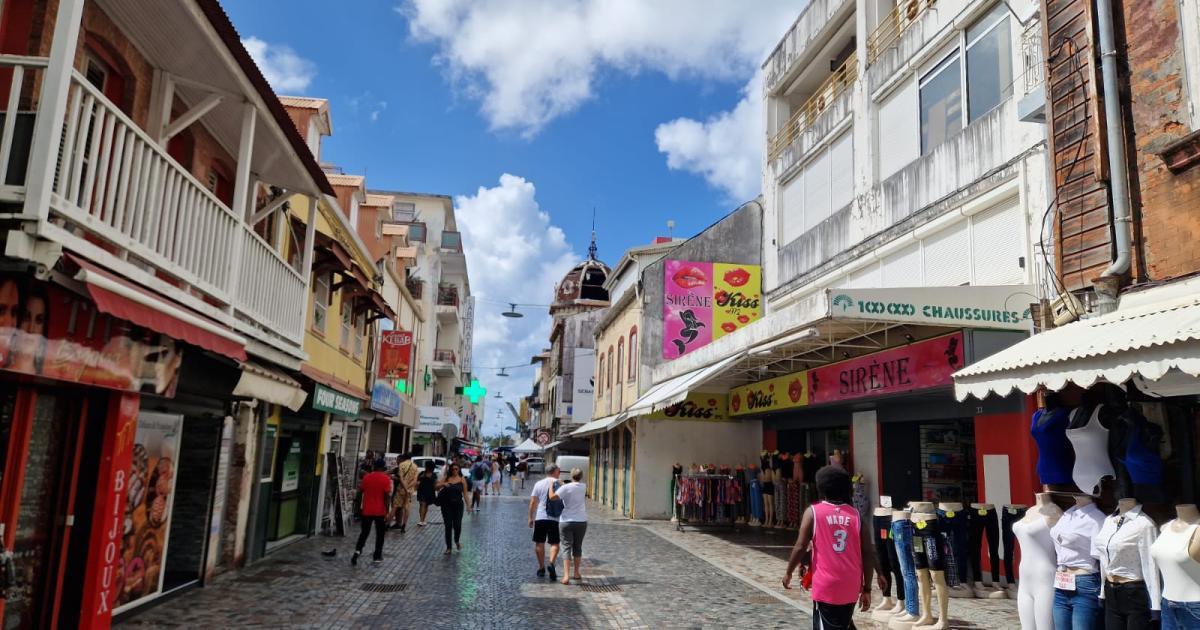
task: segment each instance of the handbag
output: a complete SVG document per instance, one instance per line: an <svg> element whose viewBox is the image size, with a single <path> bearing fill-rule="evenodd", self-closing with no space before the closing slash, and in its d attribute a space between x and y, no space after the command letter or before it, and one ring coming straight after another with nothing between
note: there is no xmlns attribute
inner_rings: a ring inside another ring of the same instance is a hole
<svg viewBox="0 0 1200 630"><path fill-rule="evenodd" d="M552 518L557 518L561 516L565 506L563 500L560 498L555 499L547 498L546 505L546 514ZM562 486L557 480L552 487L556 491Z"/></svg>

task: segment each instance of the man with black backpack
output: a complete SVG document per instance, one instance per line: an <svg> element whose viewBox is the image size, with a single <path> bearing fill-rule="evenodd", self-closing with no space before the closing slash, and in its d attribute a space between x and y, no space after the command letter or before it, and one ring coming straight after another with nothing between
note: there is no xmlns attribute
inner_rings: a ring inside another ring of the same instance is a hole
<svg viewBox="0 0 1200 630"><path fill-rule="evenodd" d="M486 490L487 478L490 473L490 467L484 460L482 456L477 456L475 462L470 468L471 501L472 511L478 512L482 492Z"/></svg>
<svg viewBox="0 0 1200 630"><path fill-rule="evenodd" d="M563 505L561 500L550 500L549 493L551 488L557 489L559 482L559 467L552 464L546 468L546 476L533 486L529 508L529 527L533 529L533 540L539 567L537 573L537 577L546 577L547 571L551 580L557 579L555 564L558 556L560 539L558 518L562 511ZM545 545L548 541L550 545L549 563L546 562Z"/></svg>

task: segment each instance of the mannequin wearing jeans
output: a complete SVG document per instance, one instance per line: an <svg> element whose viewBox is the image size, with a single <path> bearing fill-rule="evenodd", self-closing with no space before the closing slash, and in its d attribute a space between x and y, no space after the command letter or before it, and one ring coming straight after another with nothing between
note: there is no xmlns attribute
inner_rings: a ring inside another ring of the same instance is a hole
<svg viewBox="0 0 1200 630"><path fill-rule="evenodd" d="M999 519L995 506L989 503L972 503L968 512L968 552L971 558L971 575L977 595L990 598L1003 598L1007 596L1000 582L999 529ZM982 582L982 570L980 558L986 543L992 581L986 587Z"/></svg>
<svg viewBox="0 0 1200 630"><path fill-rule="evenodd" d="M911 504L913 511L912 518L914 530L914 557L917 568L921 616L912 626L934 630L946 630L949 626L948 606L949 602L949 588L946 582L945 548L938 524L938 519L933 503L917 502ZM932 607L932 598L934 589L937 593L939 613L935 620Z"/></svg>
<svg viewBox="0 0 1200 630"><path fill-rule="evenodd" d="M1106 630L1147 630L1152 627L1152 620L1159 616L1159 605L1161 598L1159 572L1150 550L1158 534L1158 528L1150 517L1142 512L1142 507L1132 497L1119 500L1117 512L1107 517L1093 542L1094 555L1099 559L1103 582L1101 595L1103 603Z"/></svg>
<svg viewBox="0 0 1200 630"><path fill-rule="evenodd" d="M1091 630L1101 625L1102 613L1099 600L1101 583L1098 560L1092 556L1092 541L1101 528L1104 520L1104 515L1088 496L1079 495L1075 497L1076 505L1067 510L1051 530L1057 561L1053 615L1056 630Z"/></svg>
<svg viewBox="0 0 1200 630"><path fill-rule="evenodd" d="M910 513L906 511L893 511L892 516L892 538L896 549L897 557L903 576L903 583L905 595L903 602L905 608L890 619L888 626L890 630L908 630L919 617L917 577L913 555L913 532Z"/></svg>
<svg viewBox="0 0 1200 630"><path fill-rule="evenodd" d="M976 597L970 577L970 554L968 550L969 529L968 516L962 503L954 502L940 502L937 507L937 512L941 534L945 542L947 554L947 580L950 585L950 597L965 598L972 598ZM977 557L973 563L978 564Z"/></svg>
<svg viewBox="0 0 1200 630"><path fill-rule="evenodd" d="M1162 527L1159 536L1151 548L1151 553L1163 577L1162 609L1161 614L1162 630L1181 630L1200 626L1200 535L1196 534L1200 526L1200 512L1195 504L1183 504L1176 507L1177 518Z"/></svg>
<svg viewBox="0 0 1200 630"><path fill-rule="evenodd" d="M1017 589L1018 610L1022 629L1027 630L1052 630L1054 626L1053 606L1055 595L1054 583L1056 568L1056 559L1051 530L1062 516L1062 510L1054 504L1049 494L1043 493L1036 496L1036 504L1026 512L1022 518L1008 527L1020 544L1021 551L1020 570L1021 579ZM1005 524L1012 515L1009 505L1005 510ZM1010 552L1007 546L1005 552L1007 558Z"/></svg>
<svg viewBox="0 0 1200 630"><path fill-rule="evenodd" d="M903 599L903 582L893 578L892 560L895 556L894 551L894 544L891 539L891 508L881 508L874 509L872 536L874 542L876 555L881 575L885 581L885 587L882 592L883 600L873 607L872 618L878 620L886 620L891 614L897 603L897 599ZM893 598L893 586L897 596Z"/></svg>

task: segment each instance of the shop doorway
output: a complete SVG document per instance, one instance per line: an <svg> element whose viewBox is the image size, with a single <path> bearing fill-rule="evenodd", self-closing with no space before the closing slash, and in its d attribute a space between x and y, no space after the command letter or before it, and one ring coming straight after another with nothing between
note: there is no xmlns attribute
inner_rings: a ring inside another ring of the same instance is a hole
<svg viewBox="0 0 1200 630"><path fill-rule="evenodd" d="M885 423L881 425L881 443L888 446L882 450L883 468L883 493L892 497L894 506L901 506L913 501L972 503L977 500L978 494L975 447L974 425L972 419L955 419L932 422L911 422Z"/></svg>
<svg viewBox="0 0 1200 630"><path fill-rule="evenodd" d="M310 530L310 524L314 516L316 486L315 482L316 448L318 436L315 432L292 429L285 429L280 431L277 441L270 505L268 515L267 541L269 550L272 543L282 542L294 536L306 535Z"/></svg>
<svg viewBox="0 0 1200 630"><path fill-rule="evenodd" d="M173 515L170 522L169 545L165 554L164 593L200 582L203 575L213 500L213 490L223 425L220 418L185 417L183 423L183 428L178 459Z"/></svg>
<svg viewBox="0 0 1200 630"><path fill-rule="evenodd" d="M627 430L622 429L623 443L623 459L622 494L622 513L628 516L630 501L630 479L632 442L632 438L630 434Z"/></svg>
<svg viewBox="0 0 1200 630"><path fill-rule="evenodd" d="M782 452L804 457L803 472L805 481L813 481L817 470L830 462L830 457L836 450L843 455L843 465L850 471L854 470L850 452L851 440L850 429L846 427L833 427L835 428L783 430L777 432L777 448Z"/></svg>

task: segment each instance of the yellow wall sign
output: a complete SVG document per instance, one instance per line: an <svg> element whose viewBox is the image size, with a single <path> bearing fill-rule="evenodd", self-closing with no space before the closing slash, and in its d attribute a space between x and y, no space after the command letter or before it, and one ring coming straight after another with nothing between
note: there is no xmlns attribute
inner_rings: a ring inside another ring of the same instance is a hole
<svg viewBox="0 0 1200 630"><path fill-rule="evenodd" d="M715 340L733 332L761 318L761 271L759 266L721 263L713 263L713 280L714 287L712 339Z"/></svg>
<svg viewBox="0 0 1200 630"><path fill-rule="evenodd" d="M727 404L727 395L698 392L690 392L684 401L646 415L646 419L660 420L664 419L675 420L716 421L728 421Z"/></svg>
<svg viewBox="0 0 1200 630"><path fill-rule="evenodd" d="M735 388L729 393L729 415L734 416L741 416L805 406L809 404L809 392L808 371L803 371L770 379L749 385Z"/></svg>

